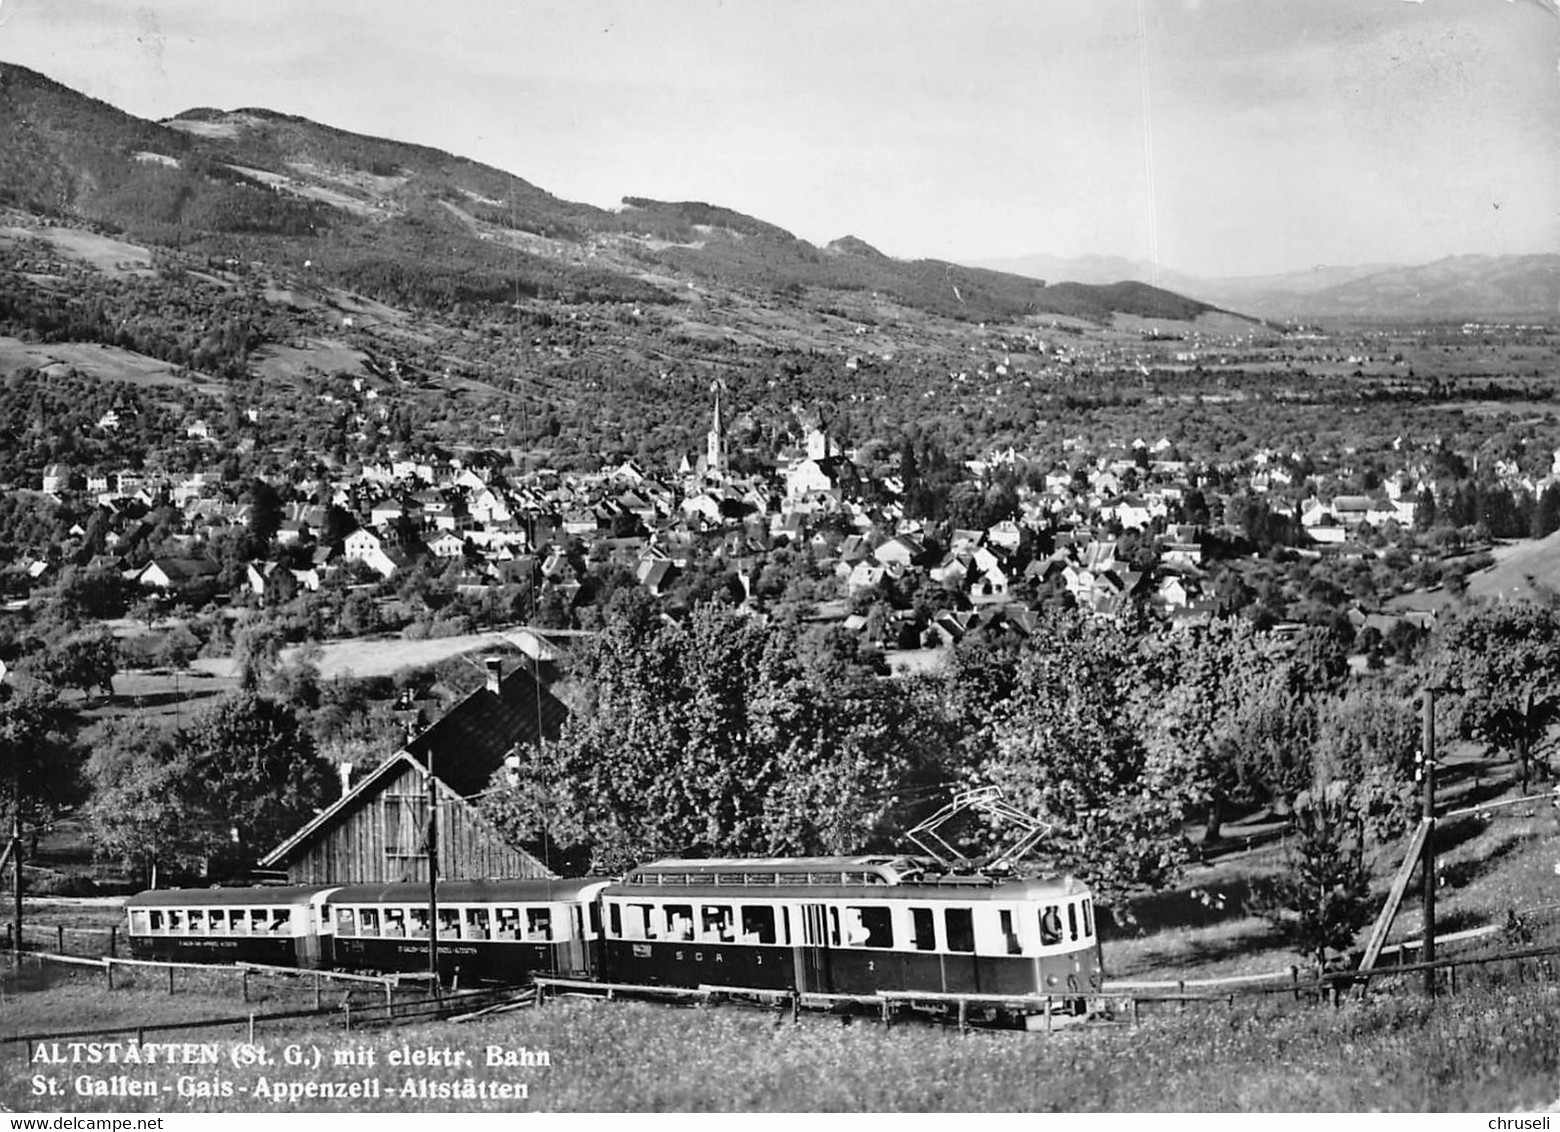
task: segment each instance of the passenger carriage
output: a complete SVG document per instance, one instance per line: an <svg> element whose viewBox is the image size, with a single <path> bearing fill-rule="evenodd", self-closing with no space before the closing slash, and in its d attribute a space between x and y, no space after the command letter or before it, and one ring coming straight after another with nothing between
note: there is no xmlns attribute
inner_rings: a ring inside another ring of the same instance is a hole
<svg viewBox="0 0 1560 1132"><path fill-rule="evenodd" d="M600 880L536 880L441 881L437 888L438 969L441 979L468 982L523 983L536 973L587 976L595 969L599 944L599 910L594 897L607 882ZM429 903L426 883L347 886L333 891L327 908L336 965L346 970L424 971L428 969Z"/></svg>
<svg viewBox="0 0 1560 1132"><path fill-rule="evenodd" d="M247 962L302 968L329 966L332 961L324 909L332 888L317 886L151 890L131 897L126 903L129 942L132 958L162 961L217 963Z"/></svg>
<svg viewBox="0 0 1560 1132"><path fill-rule="evenodd" d="M1102 968L1090 892L1073 878L1012 879L973 874L933 873L925 860L901 855L780 859L666 860L634 869L622 882L603 889L602 978L615 983L676 986L709 985L850 995L904 992L957 995L1054 996L1074 1002L1100 987Z"/></svg>

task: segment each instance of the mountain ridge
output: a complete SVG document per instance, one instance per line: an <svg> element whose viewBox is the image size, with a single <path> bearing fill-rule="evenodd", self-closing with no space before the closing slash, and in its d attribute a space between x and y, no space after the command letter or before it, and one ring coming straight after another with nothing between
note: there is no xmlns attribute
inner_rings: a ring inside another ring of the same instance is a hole
<svg viewBox="0 0 1560 1132"><path fill-rule="evenodd" d="M977 265L1046 279L1070 272L1096 285L1121 280L1153 281L1200 301L1266 318L1289 320L1344 318L1382 321L1503 317L1553 317L1560 313L1560 253L1537 253L1528 255L1451 255L1423 264L1379 263L1317 266L1295 271L1231 277L1201 277L1117 256L1060 257L1041 254L976 261Z"/></svg>
<svg viewBox="0 0 1560 1132"><path fill-rule="evenodd" d="M294 115L253 106L229 111L202 105L156 123L140 119L17 64L0 63L0 203L99 226L108 233L220 257L310 264L316 273L384 301L433 303L503 302L530 296L633 303L674 301L674 287L714 287L790 301L826 301L829 294L870 293L927 313L971 322L1038 315L1079 318L1105 325L1119 314L1194 319L1214 306L1160 289L1102 290L1080 283L1058 289L1035 279L940 261L891 259L860 241L818 248L776 225L719 205L628 196L619 211L564 200L515 174L426 145L358 134Z"/></svg>

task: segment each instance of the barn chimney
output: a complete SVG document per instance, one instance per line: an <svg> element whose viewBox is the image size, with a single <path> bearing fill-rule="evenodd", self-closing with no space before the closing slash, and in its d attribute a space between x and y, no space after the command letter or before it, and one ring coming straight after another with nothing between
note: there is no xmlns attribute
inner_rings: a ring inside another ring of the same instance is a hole
<svg viewBox="0 0 1560 1132"><path fill-rule="evenodd" d="M354 763L350 761L342 761L337 764L337 768L340 779L341 792L344 797L351 790Z"/></svg>
<svg viewBox="0 0 1560 1132"><path fill-rule="evenodd" d="M492 657L485 660L486 675L486 689L497 696L500 692L502 673L502 658Z"/></svg>

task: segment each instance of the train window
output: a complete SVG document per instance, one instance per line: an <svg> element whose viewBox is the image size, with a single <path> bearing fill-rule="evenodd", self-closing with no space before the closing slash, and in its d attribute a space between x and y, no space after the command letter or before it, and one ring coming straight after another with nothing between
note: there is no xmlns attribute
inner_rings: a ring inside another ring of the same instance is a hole
<svg viewBox="0 0 1560 1132"><path fill-rule="evenodd" d="M165 930L165 918L163 912L159 910L151 910L149 913L149 924L151 932L161 932Z"/></svg>
<svg viewBox="0 0 1560 1132"><path fill-rule="evenodd" d="M774 908L767 906L742 905L741 910L742 933L740 942L754 944L773 944L777 941L775 914Z"/></svg>
<svg viewBox="0 0 1560 1132"><path fill-rule="evenodd" d="M440 938L453 939L461 938L460 914L458 909L439 908L438 913L438 934Z"/></svg>
<svg viewBox="0 0 1560 1132"><path fill-rule="evenodd" d="M495 910L496 924L496 938L502 940L518 940L520 936L520 918L518 908L510 907L500 907Z"/></svg>
<svg viewBox="0 0 1560 1132"><path fill-rule="evenodd" d="M269 931L275 934L290 934L292 910L288 908L276 908L270 910L271 920Z"/></svg>
<svg viewBox="0 0 1560 1132"><path fill-rule="evenodd" d="M733 921L733 914L730 906L703 905L701 909L701 939L724 942L734 942Z"/></svg>
<svg viewBox="0 0 1560 1132"><path fill-rule="evenodd" d="M945 913L945 932L948 951L969 953L975 950L974 930L972 908L946 908Z"/></svg>
<svg viewBox="0 0 1560 1132"><path fill-rule="evenodd" d="M936 945L933 909L925 907L912 907L910 910L912 934L912 943L917 950L926 951L935 950Z"/></svg>
<svg viewBox="0 0 1560 1132"><path fill-rule="evenodd" d="M1091 901L1086 899L1081 902L1084 934L1086 937L1094 935L1094 929L1092 921L1092 914Z"/></svg>
<svg viewBox="0 0 1560 1132"><path fill-rule="evenodd" d="M873 948L891 948L893 944L891 908L878 906L851 906L846 908L846 941L848 945Z"/></svg>
<svg viewBox="0 0 1560 1132"><path fill-rule="evenodd" d="M228 911L228 919L227 930L229 934L243 934L247 931L248 923L246 913L238 908Z"/></svg>
<svg viewBox="0 0 1560 1132"><path fill-rule="evenodd" d="M782 931L780 942L787 945L791 943L792 938L789 909L783 906L781 910L782 922Z"/></svg>
<svg viewBox="0 0 1560 1132"><path fill-rule="evenodd" d="M650 928L650 904L629 904L624 906L624 920L622 938L633 940L654 938Z"/></svg>
<svg viewBox="0 0 1560 1132"><path fill-rule="evenodd" d="M673 940L684 941L692 940L694 936L693 906L689 904L666 905L663 910L666 937ZM656 938L656 934L652 929L649 938Z"/></svg>
<svg viewBox="0 0 1560 1132"><path fill-rule="evenodd" d="M527 924L527 939L533 941L549 941L553 939L552 931L551 910L546 908L531 908L526 910Z"/></svg>
<svg viewBox="0 0 1560 1132"><path fill-rule="evenodd" d="M356 916L353 909L339 906L336 910L336 936L354 936L358 934Z"/></svg>
<svg viewBox="0 0 1560 1132"><path fill-rule="evenodd" d="M467 908L465 914L465 924L464 933L465 937L470 939L485 940L489 938L490 932L489 926L490 922L489 910L485 908Z"/></svg>
<svg viewBox="0 0 1560 1132"><path fill-rule="evenodd" d="M141 935L148 934L150 930L148 911L139 909L131 909L129 916L131 933Z"/></svg>
<svg viewBox="0 0 1560 1132"><path fill-rule="evenodd" d="M206 916L204 910L198 909L191 909L188 914L188 931L192 934L206 934Z"/></svg>
<svg viewBox="0 0 1560 1132"><path fill-rule="evenodd" d="M1067 906L1067 919L1069 931L1069 938L1075 942L1078 938L1077 915L1077 905L1070 902Z"/></svg>
<svg viewBox="0 0 1560 1132"><path fill-rule="evenodd" d="M1044 947L1059 944L1062 938L1062 925L1056 905L1049 905L1044 907L1039 916L1041 942Z"/></svg>
<svg viewBox="0 0 1560 1132"><path fill-rule="evenodd" d="M1006 952L1010 955L1017 955L1022 953L1022 946L1015 928L1014 915L1011 909L999 909L999 916L1000 930L1006 945Z"/></svg>
<svg viewBox="0 0 1560 1132"><path fill-rule="evenodd" d="M384 923L383 934L387 937L402 937L406 935L406 923L405 910L400 908L385 908L384 913Z"/></svg>
<svg viewBox="0 0 1560 1132"><path fill-rule="evenodd" d="M182 910L174 909L170 909L167 914L168 930L172 933L183 933L185 929L185 915Z"/></svg>
<svg viewBox="0 0 1560 1132"><path fill-rule="evenodd" d="M623 938L622 915L622 909L620 905L613 903L608 905L608 934L613 938Z"/></svg>
<svg viewBox="0 0 1560 1132"><path fill-rule="evenodd" d="M259 934L264 932L268 924L268 918L264 909L250 909L248 913L249 926L248 930L250 934Z"/></svg>
<svg viewBox="0 0 1560 1132"><path fill-rule="evenodd" d="M426 938L428 934L428 914L426 908L418 907L408 908L408 936L414 938Z"/></svg>
<svg viewBox="0 0 1560 1132"><path fill-rule="evenodd" d="M838 907L828 907L828 927L829 945L836 947L840 945L841 938L840 921L840 913Z"/></svg>
<svg viewBox="0 0 1560 1132"><path fill-rule="evenodd" d="M378 909L372 908L362 908L358 910L359 934L363 936L380 936L380 914Z"/></svg>

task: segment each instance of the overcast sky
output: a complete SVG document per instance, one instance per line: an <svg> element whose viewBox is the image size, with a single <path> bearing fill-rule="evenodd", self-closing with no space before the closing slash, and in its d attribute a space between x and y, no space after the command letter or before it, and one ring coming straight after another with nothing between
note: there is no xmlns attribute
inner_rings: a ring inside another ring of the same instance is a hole
<svg viewBox="0 0 1560 1132"><path fill-rule="evenodd" d="M141 116L163 119L193 106L266 107L361 132L429 144L504 168L561 197L611 206L627 195L712 201L764 218L818 244L851 233L896 256L968 260L1031 254L1117 254L1206 275L1254 274L1331 263L1424 262L1450 254L1560 251L1560 19L1555 0L426 0L249 0L0 0L0 60L24 64Z"/></svg>

